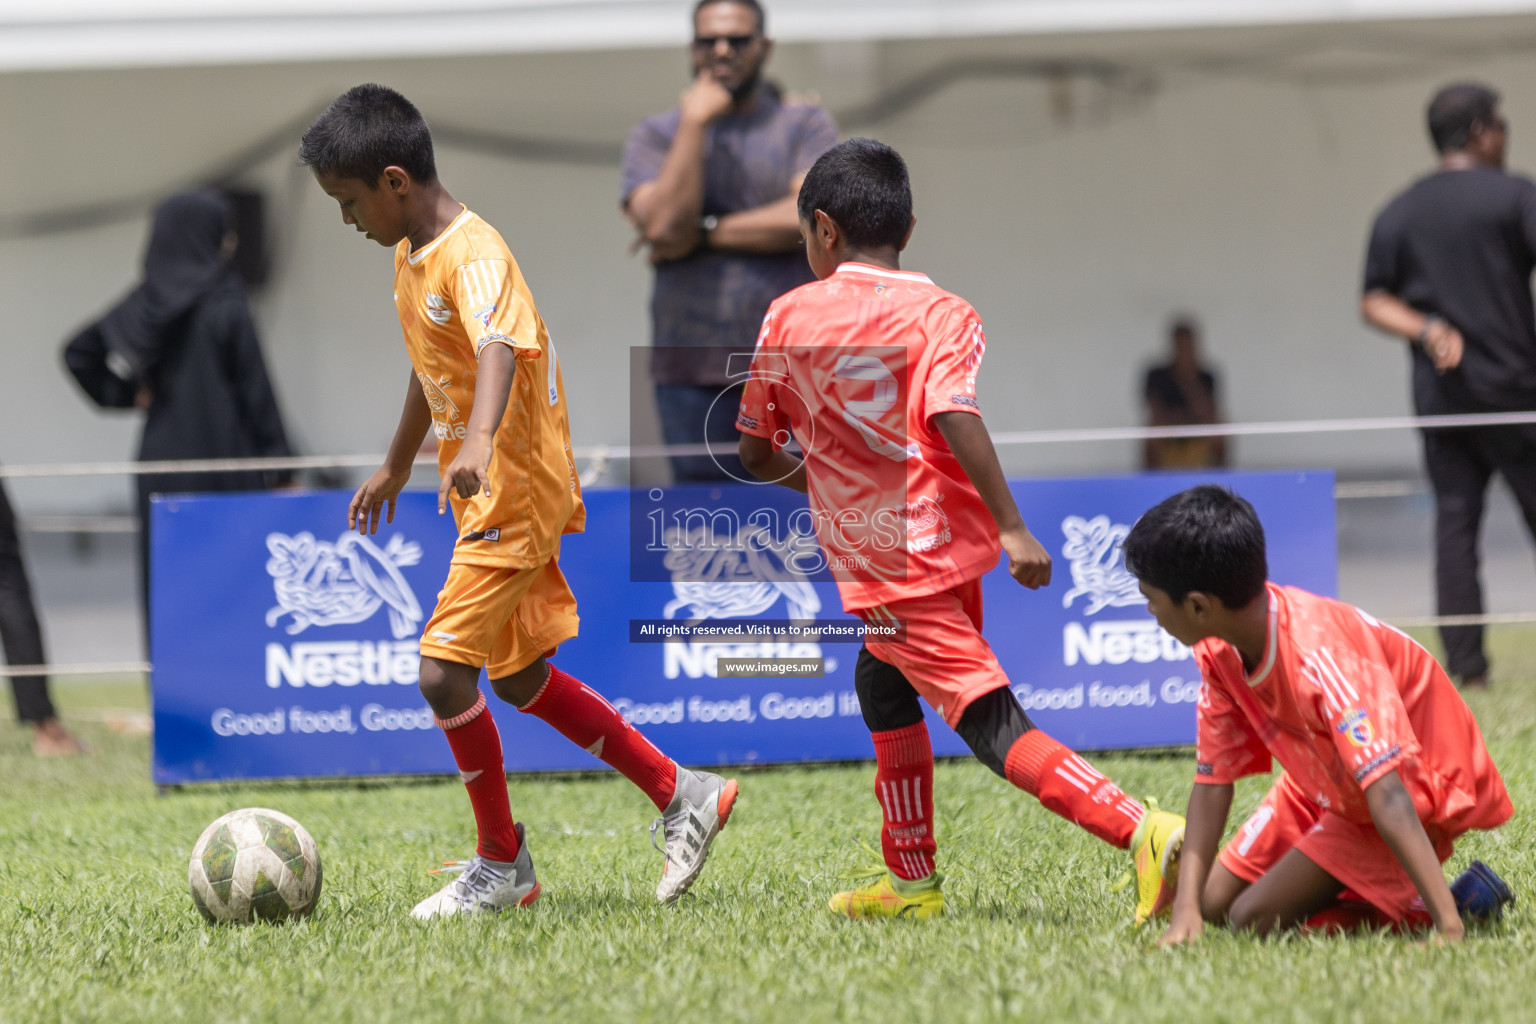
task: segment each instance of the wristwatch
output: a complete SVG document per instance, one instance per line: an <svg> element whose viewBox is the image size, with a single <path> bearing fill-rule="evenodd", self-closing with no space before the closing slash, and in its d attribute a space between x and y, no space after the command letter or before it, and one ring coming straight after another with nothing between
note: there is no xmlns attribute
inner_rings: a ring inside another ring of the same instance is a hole
<svg viewBox="0 0 1536 1024"><path fill-rule="evenodd" d="M1437 316L1429 315L1424 319L1421 329L1415 339L1416 343L1422 347L1426 341L1430 331L1435 325L1444 323L1443 319Z"/></svg>
<svg viewBox="0 0 1536 1024"><path fill-rule="evenodd" d="M707 237L719 224L719 217L715 215L711 214L702 217L699 224L701 232Z"/></svg>

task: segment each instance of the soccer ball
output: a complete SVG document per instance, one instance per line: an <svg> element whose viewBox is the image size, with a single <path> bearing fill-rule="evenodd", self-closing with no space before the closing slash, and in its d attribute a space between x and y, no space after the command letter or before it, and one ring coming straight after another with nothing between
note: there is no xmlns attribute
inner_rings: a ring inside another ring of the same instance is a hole
<svg viewBox="0 0 1536 1024"><path fill-rule="evenodd" d="M277 811L263 808L247 808L228 813L209 824L197 841L189 864L189 884L192 900L203 917L211 923L247 924L256 919L276 921L307 916L317 904L321 890L321 862L313 838L297 821Z"/></svg>

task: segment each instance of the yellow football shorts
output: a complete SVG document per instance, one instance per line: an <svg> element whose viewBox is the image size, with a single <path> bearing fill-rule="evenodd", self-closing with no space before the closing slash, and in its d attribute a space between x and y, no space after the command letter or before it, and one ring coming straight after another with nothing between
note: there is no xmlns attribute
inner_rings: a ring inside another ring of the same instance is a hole
<svg viewBox="0 0 1536 1024"><path fill-rule="evenodd" d="M425 627L420 647L422 655L487 669L490 679L502 678L530 665L542 655L552 655L558 644L577 636L579 623L576 600L554 558L534 570L453 563L435 609Z"/></svg>

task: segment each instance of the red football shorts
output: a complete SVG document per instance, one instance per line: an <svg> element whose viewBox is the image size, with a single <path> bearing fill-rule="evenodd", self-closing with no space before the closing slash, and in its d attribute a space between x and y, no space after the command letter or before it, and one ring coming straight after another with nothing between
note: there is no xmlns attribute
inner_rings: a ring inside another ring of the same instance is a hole
<svg viewBox="0 0 1536 1024"><path fill-rule="evenodd" d="M502 678L527 666L577 635L579 623L575 599L554 558L534 570L453 563L434 611L423 632L420 648L423 655L478 668L484 666L490 679Z"/></svg>
<svg viewBox="0 0 1536 1024"><path fill-rule="evenodd" d="M1420 919L1424 913L1411 907L1419 894L1414 884L1374 826L1350 823L1321 808L1307 797L1287 773L1282 773L1261 803L1220 854L1219 862L1239 878L1252 884L1293 848L1297 850L1346 887L1340 898L1369 903L1395 924L1413 916ZM1453 853L1452 837L1434 827L1425 827L1442 865Z"/></svg>
<svg viewBox="0 0 1536 1024"><path fill-rule="evenodd" d="M980 577L954 588L934 594L895 601L855 612L869 624L905 624L905 642L865 642L873 656L900 669L919 694L954 728L970 704L979 697L1010 683L990 646L982 636L982 587Z"/></svg>

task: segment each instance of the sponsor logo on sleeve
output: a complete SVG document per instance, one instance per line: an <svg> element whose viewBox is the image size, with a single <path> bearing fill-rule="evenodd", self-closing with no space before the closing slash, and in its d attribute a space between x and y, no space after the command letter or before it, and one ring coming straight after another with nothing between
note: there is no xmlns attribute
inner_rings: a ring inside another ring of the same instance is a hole
<svg viewBox="0 0 1536 1024"><path fill-rule="evenodd" d="M1211 777L1215 775L1213 762L1197 762L1196 771L1196 775Z"/></svg>
<svg viewBox="0 0 1536 1024"><path fill-rule="evenodd" d="M979 404L976 398L968 395L952 395L951 400L952 404L962 405L974 408L979 409Z"/></svg>
<svg viewBox="0 0 1536 1024"><path fill-rule="evenodd" d="M467 532L460 539L460 543L483 541L495 543L500 541L500 533L499 528L491 528L484 530Z"/></svg>

